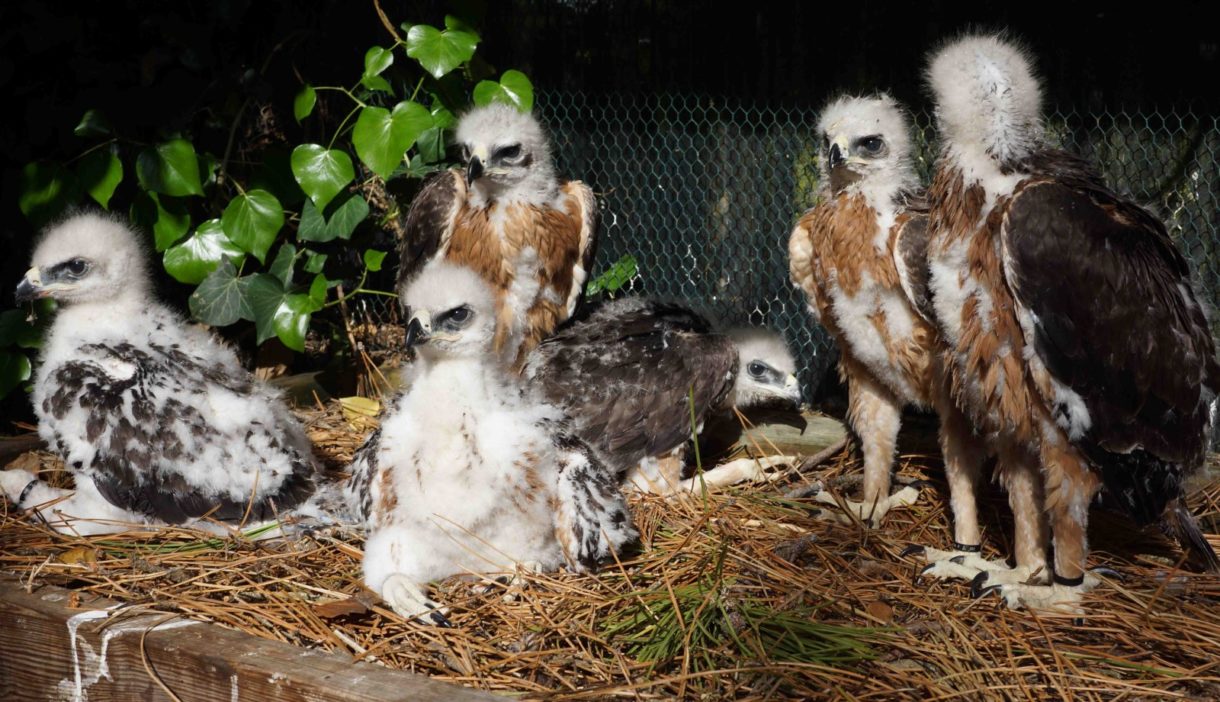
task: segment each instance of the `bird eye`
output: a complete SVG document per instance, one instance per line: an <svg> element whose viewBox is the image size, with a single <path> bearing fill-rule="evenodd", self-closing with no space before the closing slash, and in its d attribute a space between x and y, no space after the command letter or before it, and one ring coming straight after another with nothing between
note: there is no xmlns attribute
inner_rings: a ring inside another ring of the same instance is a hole
<svg viewBox="0 0 1220 702"><path fill-rule="evenodd" d="M883 139L879 136L874 135L861 138L857 143L857 147L866 154L874 156L880 154L883 150L885 145Z"/></svg>
<svg viewBox="0 0 1220 702"><path fill-rule="evenodd" d="M64 267L70 276L77 278L81 277L90 269L90 265L87 260L80 258L74 258L65 263Z"/></svg>
<svg viewBox="0 0 1220 702"><path fill-rule="evenodd" d="M768 369L767 365L758 361L752 361L747 367L747 371L751 377L758 378L763 377Z"/></svg>
<svg viewBox="0 0 1220 702"><path fill-rule="evenodd" d="M521 152L521 148L520 144L513 144L513 145L502 147L496 150L493 154L493 160L503 161L508 160L514 160L520 156Z"/></svg>
<svg viewBox="0 0 1220 702"><path fill-rule="evenodd" d="M467 306L464 305L459 307L452 309L445 313L440 321L443 326L453 329L457 329L465 325L473 315L473 311Z"/></svg>

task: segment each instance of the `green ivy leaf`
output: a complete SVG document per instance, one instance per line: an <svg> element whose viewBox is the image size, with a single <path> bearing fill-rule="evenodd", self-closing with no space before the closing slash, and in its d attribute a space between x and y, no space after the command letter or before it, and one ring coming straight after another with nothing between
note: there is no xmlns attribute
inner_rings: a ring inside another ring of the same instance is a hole
<svg viewBox="0 0 1220 702"><path fill-rule="evenodd" d="M310 115L315 108L317 97L315 89L307 83L295 97L293 103L293 111L295 120L299 123Z"/></svg>
<svg viewBox="0 0 1220 702"><path fill-rule="evenodd" d="M246 293L251 277L238 278L233 264L225 259L196 289L189 298L189 305L192 315L200 321L213 326L226 326L234 323L241 319L254 320L254 312Z"/></svg>
<svg viewBox="0 0 1220 702"><path fill-rule="evenodd" d="M388 252L379 251L374 249L369 249L364 252L363 258L366 268L372 272L377 272L381 270L382 264Z"/></svg>
<svg viewBox="0 0 1220 702"><path fill-rule="evenodd" d="M225 209L221 220L224 231L231 241L243 250L252 254L262 263L284 222L284 211L278 200L268 192L263 190L253 190L235 197Z"/></svg>
<svg viewBox="0 0 1220 702"><path fill-rule="evenodd" d="M199 159L191 142L183 139L175 139L144 150L138 155L136 167L138 181L143 188L150 191L173 196L202 195L201 174Z"/></svg>
<svg viewBox="0 0 1220 702"><path fill-rule="evenodd" d="M55 219L79 198L79 188L74 177L60 165L46 162L34 162L26 165L22 170L18 200L19 207L30 223L39 228Z"/></svg>
<svg viewBox="0 0 1220 702"><path fill-rule="evenodd" d="M484 80L478 83L473 92L473 98L476 106L484 106L496 102L507 104L515 107L522 112L528 112L533 108L534 96L532 84L524 73L516 70L508 70L501 77L499 82Z"/></svg>
<svg viewBox="0 0 1220 702"><path fill-rule="evenodd" d="M107 148L95 149L82 158L78 170L78 178L82 186L89 195L105 209L108 209L109 202L115 190L122 180L123 174L122 164L117 155L117 144L112 144Z"/></svg>
<svg viewBox="0 0 1220 702"><path fill-rule="evenodd" d="M309 296L320 310L325 303L329 286L329 282L325 275L319 273L314 277L309 290Z"/></svg>
<svg viewBox="0 0 1220 702"><path fill-rule="evenodd" d="M322 272L326 261L329 255L306 249L306 261L303 267L306 273L318 274Z"/></svg>
<svg viewBox="0 0 1220 702"><path fill-rule="evenodd" d="M438 79L472 58L479 41L477 34L459 29L448 29L441 31L428 25L412 25L407 35L406 44L408 56L417 60L424 69L434 77Z"/></svg>
<svg viewBox="0 0 1220 702"><path fill-rule="evenodd" d="M323 209L343 188L354 179L354 167L348 154L338 150L329 150L317 144L305 144L295 147L291 157L291 166L293 174L304 191L318 207Z"/></svg>
<svg viewBox="0 0 1220 702"><path fill-rule="evenodd" d="M90 109L85 112L80 121L73 130L75 135L82 138L97 137L103 137L111 134L111 127L104 115L99 111L95 109Z"/></svg>
<svg viewBox="0 0 1220 702"><path fill-rule="evenodd" d="M239 265L245 253L226 236L220 219L211 219L200 224L195 233L184 242L165 251L163 261L166 271L178 281L190 284L200 284L227 259L235 265Z"/></svg>
<svg viewBox="0 0 1220 702"><path fill-rule="evenodd" d="M592 296L602 292L614 293L629 283L638 273L638 264L634 256L628 254L621 258L595 279L589 282L586 288L586 295Z"/></svg>
<svg viewBox="0 0 1220 702"><path fill-rule="evenodd" d="M284 287L292 284L294 266L297 254L297 250L295 246L289 242L285 242L280 247L268 270L283 283Z"/></svg>
<svg viewBox="0 0 1220 702"><path fill-rule="evenodd" d="M392 50L374 46L367 50L364 59L364 72L361 78L361 83L371 90L379 90L387 92L392 92L390 84L379 75L392 64L394 59Z"/></svg>
<svg viewBox="0 0 1220 702"><path fill-rule="evenodd" d="M190 216L183 202L175 197L160 196L155 193L138 191L130 209L130 217L141 229L153 231L156 251L162 252L180 240L190 229Z"/></svg>
<svg viewBox="0 0 1220 702"><path fill-rule="evenodd" d="M24 353L8 350L0 350L0 399L31 378L31 365L29 359Z"/></svg>
<svg viewBox="0 0 1220 702"><path fill-rule="evenodd" d="M348 192L327 207L330 214L327 218L314 205L312 201L306 201L303 207L297 234L298 240L320 242L327 242L336 239L348 239L357 227L369 214L369 205L360 194Z"/></svg>
<svg viewBox="0 0 1220 702"><path fill-rule="evenodd" d="M305 337L308 331L311 315L321 307L310 295L287 293L277 278L268 274L260 274L251 277L246 293L253 310L258 344L276 335L288 348L303 352Z"/></svg>
<svg viewBox="0 0 1220 702"><path fill-rule="evenodd" d="M367 107L362 109L352 132L352 141L360 158L376 173L384 179L401 163L405 152L413 145L422 132L432 126L432 118L426 107L411 101L402 101L391 111L378 107Z"/></svg>

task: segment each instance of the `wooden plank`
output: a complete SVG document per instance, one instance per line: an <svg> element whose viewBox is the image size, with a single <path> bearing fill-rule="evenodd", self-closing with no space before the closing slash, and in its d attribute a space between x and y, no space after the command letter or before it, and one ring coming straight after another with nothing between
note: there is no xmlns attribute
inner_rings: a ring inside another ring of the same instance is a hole
<svg viewBox="0 0 1220 702"><path fill-rule="evenodd" d="M215 625L150 614L126 615L116 602L99 599L80 609L69 608L70 591L46 585L29 594L14 578L0 575L0 700L87 700L94 702L171 699L150 675L150 667L165 686L185 702L197 700L278 700L298 702L414 700L420 702L498 700L502 697L351 659L342 655L316 652L279 642L261 639Z"/></svg>

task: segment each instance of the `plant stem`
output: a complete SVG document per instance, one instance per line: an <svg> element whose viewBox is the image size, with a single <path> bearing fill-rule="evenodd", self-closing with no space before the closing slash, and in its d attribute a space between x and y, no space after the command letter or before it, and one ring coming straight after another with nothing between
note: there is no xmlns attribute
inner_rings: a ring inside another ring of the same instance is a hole
<svg viewBox="0 0 1220 702"><path fill-rule="evenodd" d="M327 148L329 151L333 146L334 142L342 132L347 123L356 112L362 109L365 105L361 104L348 113L338 127L332 137Z"/></svg>

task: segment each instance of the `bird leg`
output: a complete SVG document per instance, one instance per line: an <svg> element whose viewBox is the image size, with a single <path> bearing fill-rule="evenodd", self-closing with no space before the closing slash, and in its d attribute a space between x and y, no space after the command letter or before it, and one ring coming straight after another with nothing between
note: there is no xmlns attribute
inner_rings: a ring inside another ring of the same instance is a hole
<svg viewBox="0 0 1220 702"><path fill-rule="evenodd" d="M1046 512L1049 516L1055 555L1053 583L1049 584L1027 584L990 581L978 594L997 592L1010 609L1025 608L1078 613L1082 595L1097 586L1101 580L1094 574L1086 572L1087 544L1086 531L1089 505L1100 484L1083 457L1069 443L1056 427L1045 432L1040 448L1042 467L1041 477L1044 482ZM1018 538L1018 557L1021 542ZM1018 527L1022 524L1018 514Z"/></svg>
<svg viewBox="0 0 1220 702"><path fill-rule="evenodd" d="M393 573L385 579L381 587L381 596L394 611L404 618L445 627L452 627L446 616L448 610L429 599L419 585L402 573Z"/></svg>
<svg viewBox="0 0 1220 702"><path fill-rule="evenodd" d="M835 512L837 520L847 523L862 522L873 528L878 527L885 514L892 509L912 505L917 501L922 483L911 483L891 494L891 477L898 432L901 425L901 403L888 391L871 380L854 374L849 376L849 420L855 433L859 438L864 461L862 501L841 500L827 491L818 492L814 500L843 509L848 513Z"/></svg>
<svg viewBox="0 0 1220 702"><path fill-rule="evenodd" d="M768 472L771 468L794 465L799 459L793 456L769 456L757 458L743 458L730 461L686 480L680 481L672 493L700 493L704 488L723 487L745 482L756 482L773 481L779 479L783 473L777 472Z"/></svg>
<svg viewBox="0 0 1220 702"><path fill-rule="evenodd" d="M35 508L38 513L52 528L61 533L81 535L90 535L121 532L142 521L139 516L110 503L98 491L92 480L77 474L77 490L55 488L40 480L32 473L23 469L0 470L0 487L8 500L19 509Z"/></svg>

